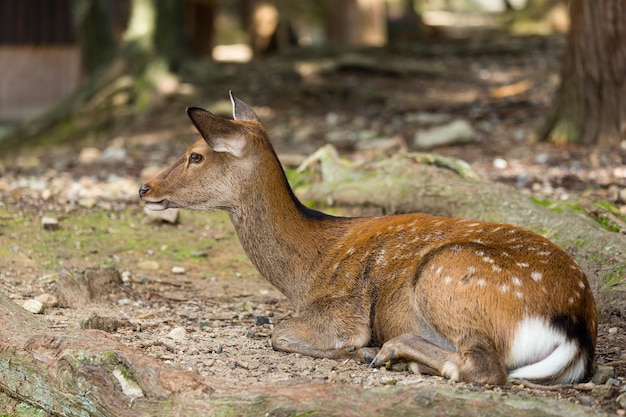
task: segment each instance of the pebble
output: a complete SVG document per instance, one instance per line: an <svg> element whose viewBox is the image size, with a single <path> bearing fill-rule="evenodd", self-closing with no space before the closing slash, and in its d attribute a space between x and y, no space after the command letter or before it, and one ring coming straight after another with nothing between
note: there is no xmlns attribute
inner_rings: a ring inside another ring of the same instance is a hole
<svg viewBox="0 0 626 417"><path fill-rule="evenodd" d="M579 401L581 405L586 406L590 406L594 405L595 401L594 398L588 395L582 395L579 397Z"/></svg>
<svg viewBox="0 0 626 417"><path fill-rule="evenodd" d="M59 221L55 218L45 216L41 218L41 223L44 230L54 231L59 229Z"/></svg>
<svg viewBox="0 0 626 417"><path fill-rule="evenodd" d="M616 401L619 407L623 409L626 409L626 392L621 394L616 398Z"/></svg>
<svg viewBox="0 0 626 417"><path fill-rule="evenodd" d="M264 315L258 315L256 316L255 317L255 325L260 326L267 324L270 324L270 321L268 316Z"/></svg>
<svg viewBox="0 0 626 417"><path fill-rule="evenodd" d="M469 122L463 119L459 119L443 125L437 126L427 130L422 131L416 134L414 140L414 144L420 148L430 148L439 146L470 142L474 139L476 134L473 128Z"/></svg>
<svg viewBox="0 0 626 417"><path fill-rule="evenodd" d="M96 148L92 147L88 147L81 149L78 158L78 162L81 164L91 164L99 160L102 154L100 150Z"/></svg>
<svg viewBox="0 0 626 417"><path fill-rule="evenodd" d="M497 169L505 170L508 166L508 162L505 159L501 158L495 158L493 161L493 166Z"/></svg>
<svg viewBox="0 0 626 417"><path fill-rule="evenodd" d="M181 275L185 274L186 271L184 267L177 266L173 266L175 267L172 267L171 272L176 275Z"/></svg>
<svg viewBox="0 0 626 417"><path fill-rule="evenodd" d="M58 306L58 301L57 297L52 294L47 293L43 293L35 297L35 300L41 302L44 307L49 308Z"/></svg>
<svg viewBox="0 0 626 417"><path fill-rule="evenodd" d="M137 264L137 267L141 269L148 270L156 270L160 269L160 266L158 262L154 261L148 261L142 261Z"/></svg>
<svg viewBox="0 0 626 417"><path fill-rule="evenodd" d="M599 365L596 372L592 378L592 382L597 385L605 384L609 379L614 377L614 368L610 366Z"/></svg>
<svg viewBox="0 0 626 417"><path fill-rule="evenodd" d="M177 341L181 341L185 339L187 336L187 332L184 327L176 327L173 329L168 333L168 337L172 339Z"/></svg>
<svg viewBox="0 0 626 417"><path fill-rule="evenodd" d="M22 305L23 308L28 311L34 314L42 314L44 311L44 306L42 302L34 299L30 299L25 301Z"/></svg>
<svg viewBox="0 0 626 417"><path fill-rule="evenodd" d="M609 328L608 333L612 335L617 334L618 332L618 328L616 327L611 327L613 328Z"/></svg>

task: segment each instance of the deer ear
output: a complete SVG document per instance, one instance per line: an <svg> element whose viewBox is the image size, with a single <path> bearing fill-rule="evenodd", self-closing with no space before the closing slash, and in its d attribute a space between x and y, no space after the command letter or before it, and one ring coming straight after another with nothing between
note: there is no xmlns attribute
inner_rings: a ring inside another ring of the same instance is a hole
<svg viewBox="0 0 626 417"><path fill-rule="evenodd" d="M228 120L213 114L203 109L195 107L188 107L187 113L196 128L210 147L216 152L225 152L239 158L243 156L246 145L246 138L244 132L235 124Z"/></svg>
<svg viewBox="0 0 626 417"><path fill-rule="evenodd" d="M250 106L245 103L236 97L235 97L231 89L229 93L232 104L233 110L233 117L235 120L250 121L255 121L260 122L257 116Z"/></svg>

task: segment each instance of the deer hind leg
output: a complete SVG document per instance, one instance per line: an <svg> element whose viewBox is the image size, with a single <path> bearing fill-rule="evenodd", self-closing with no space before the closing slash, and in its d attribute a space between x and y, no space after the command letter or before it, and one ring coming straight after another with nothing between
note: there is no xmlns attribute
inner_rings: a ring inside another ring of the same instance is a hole
<svg viewBox="0 0 626 417"><path fill-rule="evenodd" d="M425 372L440 375L453 380L499 385L505 383L507 379L506 369L495 349L488 345L474 345L456 352L446 349L432 343L418 335L406 333L387 341L382 347L372 363L373 367L379 367L390 361L415 361L421 369L429 369L436 372Z"/></svg>
<svg viewBox="0 0 626 417"><path fill-rule="evenodd" d="M297 353L318 358L341 359L353 359L365 363L371 363L378 352L379 348L371 347L366 347L370 340L369 320L367 316L363 316L357 312L346 311L346 306L349 310L353 304L335 305L339 309L334 309L335 303L327 304L327 303L305 310L300 316L281 321L274 328L272 336L272 347L276 350L293 353Z"/></svg>

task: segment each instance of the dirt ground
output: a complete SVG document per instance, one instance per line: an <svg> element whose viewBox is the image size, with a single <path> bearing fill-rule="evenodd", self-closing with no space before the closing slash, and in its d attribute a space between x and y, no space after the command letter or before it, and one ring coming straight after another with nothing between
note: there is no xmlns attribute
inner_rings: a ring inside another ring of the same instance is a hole
<svg viewBox="0 0 626 417"><path fill-rule="evenodd" d="M563 40L536 38L496 42L484 47L452 44L421 50L398 49L381 52L373 64L353 55L282 57L247 65L221 64L208 85L192 87L190 94L173 97L160 113L129 127L125 133L87 138L80 145L25 149L2 157L0 168L0 288L19 304L42 294L58 295L63 270L80 272L89 267L110 266L119 272L123 282L85 307L48 306L41 317L58 328L94 326L94 315L104 318L98 324L120 340L168 364L177 364L217 381L214 387L217 393L238 392L254 386L306 381L328 384L442 386L512 395L521 391L580 404L615 415L626 415L616 398L626 392L626 316L623 297L605 307L599 332L597 363L610 366L614 373L599 383L543 388L515 383L500 388L450 382L437 377L417 375L407 368L373 369L358 363L316 359L273 351L269 342L273 324L294 313L285 297L263 280L246 259L225 214L181 212L176 225L149 218L137 198L138 185L181 154L195 137L183 109L190 104L228 112L228 88L257 109L286 165L296 163L325 143L333 143L343 155L356 161L397 151L402 146L414 151L413 136L434 126L463 118L476 130L470 143L445 145L432 151L464 159L488 180L506 182L540 198L565 199L574 194L608 202L626 215L626 151L623 147L612 150L576 145L537 144L532 140L556 88ZM44 230L41 222L44 216L59 220L58 230ZM625 287L624 276L614 284Z"/></svg>

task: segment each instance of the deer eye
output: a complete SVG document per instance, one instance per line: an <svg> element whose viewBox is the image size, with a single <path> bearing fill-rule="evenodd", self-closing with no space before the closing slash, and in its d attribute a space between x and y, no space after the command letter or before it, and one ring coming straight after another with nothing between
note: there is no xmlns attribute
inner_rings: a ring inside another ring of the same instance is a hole
<svg viewBox="0 0 626 417"><path fill-rule="evenodd" d="M191 153L189 157L189 161L190 163L197 164L203 161L204 158L203 155L196 153Z"/></svg>

